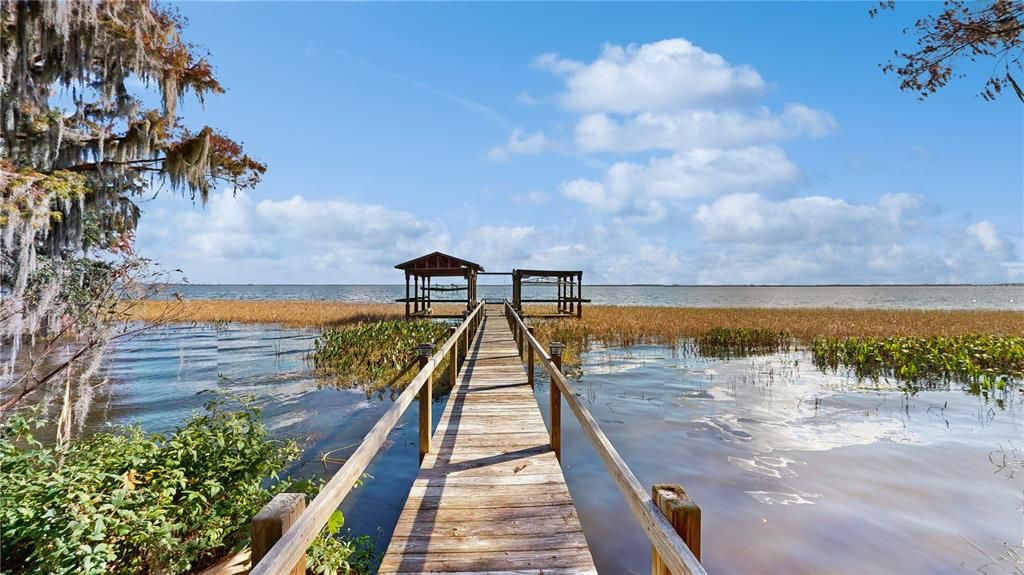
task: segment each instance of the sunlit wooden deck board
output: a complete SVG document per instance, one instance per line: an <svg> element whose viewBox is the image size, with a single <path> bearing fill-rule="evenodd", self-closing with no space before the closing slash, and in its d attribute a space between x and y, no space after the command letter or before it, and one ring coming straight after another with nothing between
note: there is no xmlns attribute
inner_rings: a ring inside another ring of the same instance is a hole
<svg viewBox="0 0 1024 575"><path fill-rule="evenodd" d="M577 575L597 573L560 467L549 445L546 428L523 368L511 332L499 306L487 307L484 321L433 436L431 452L424 458L378 572L387 575L411 573L463 573Z"/></svg>

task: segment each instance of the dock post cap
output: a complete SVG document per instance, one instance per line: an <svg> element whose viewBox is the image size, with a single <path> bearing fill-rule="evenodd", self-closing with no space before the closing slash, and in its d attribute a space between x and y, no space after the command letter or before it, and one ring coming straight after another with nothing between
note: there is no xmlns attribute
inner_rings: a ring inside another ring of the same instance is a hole
<svg viewBox="0 0 1024 575"><path fill-rule="evenodd" d="M550 354L556 357L562 355L566 344L559 342L552 342L549 344L550 350Z"/></svg>
<svg viewBox="0 0 1024 575"><path fill-rule="evenodd" d="M422 343L417 345L417 352L419 356L424 357L430 355L434 348L434 344L430 343Z"/></svg>

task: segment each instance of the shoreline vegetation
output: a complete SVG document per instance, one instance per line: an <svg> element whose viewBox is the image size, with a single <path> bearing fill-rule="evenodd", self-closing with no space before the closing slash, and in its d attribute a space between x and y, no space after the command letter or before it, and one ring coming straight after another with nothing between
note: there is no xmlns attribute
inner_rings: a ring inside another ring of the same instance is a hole
<svg viewBox="0 0 1024 575"><path fill-rule="evenodd" d="M536 337L544 347L554 340L567 344L564 355L567 366L579 365L580 354L596 344L612 347L651 344L687 348L707 357L741 357L802 348L811 352L815 363L823 372L849 368L860 379L893 379L912 388L939 382L963 381L974 392L1003 389L1024 376L1024 312L992 310L951 310L804 308L701 308L588 305L582 318L532 319ZM310 356L323 383L362 388L370 395L401 390L418 340L442 343L444 332L425 328L442 324L402 321L405 305L325 301L235 300L147 301L132 311L136 320L195 323L264 323L324 330ZM459 314L461 304L442 304L433 309L439 315ZM527 313L551 312L543 307L527 308Z"/></svg>
<svg viewBox="0 0 1024 575"><path fill-rule="evenodd" d="M818 337L922 337L968 335L1019 335L1024 333L1024 311L815 308L728 308L589 305L585 309L582 319L568 318L554 322L543 320L537 321L539 336L550 332L547 326L561 325L558 332L567 336L576 333L608 345L625 346L645 341L667 343L686 337L698 337L715 328L773 330L787 333L805 344ZM169 323L255 323L278 324L290 327L324 328L404 318L403 304L299 300L148 300L131 309L131 317L136 320ZM464 308L459 304L434 305L436 314L458 314ZM552 311L543 307L527 308L527 313Z"/></svg>

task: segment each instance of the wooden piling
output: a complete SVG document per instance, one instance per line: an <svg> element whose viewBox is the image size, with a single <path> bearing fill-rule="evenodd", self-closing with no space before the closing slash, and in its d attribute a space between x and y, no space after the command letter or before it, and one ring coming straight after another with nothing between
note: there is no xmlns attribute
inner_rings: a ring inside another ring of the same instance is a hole
<svg viewBox="0 0 1024 575"><path fill-rule="evenodd" d="M419 459L421 463L426 455L430 451L432 418L431 414L433 373L430 373L419 393ZM419 366L421 370L427 364L434 347L432 343L424 343L417 346Z"/></svg>
<svg viewBox="0 0 1024 575"><path fill-rule="evenodd" d="M553 376L552 375L550 383L550 443L556 457L560 462L561 428L560 422L561 398L561 392ZM560 373L562 362L562 353L564 349L564 344L557 342L551 342L550 347L550 355L556 368Z"/></svg>
<svg viewBox="0 0 1024 575"><path fill-rule="evenodd" d="M529 338L527 338L527 343L528 369L527 374L528 378L528 382L532 390L535 384L534 363L534 351L533 347L529 342ZM534 332L534 327L530 325L527 329L529 336L533 336Z"/></svg>
<svg viewBox="0 0 1024 575"><path fill-rule="evenodd" d="M701 541L701 511L698 505L690 498L681 485L675 484L654 484L653 489L653 501L687 545L695 557L699 562L701 555L700 551ZM656 550L652 549L652 575L672 575L667 566L663 563Z"/></svg>
<svg viewBox="0 0 1024 575"><path fill-rule="evenodd" d="M256 565L291 526L297 521L305 509L305 495L300 493L281 493L274 496L272 500L265 505L253 519L251 523L251 564ZM292 575L304 575L306 571L306 563L304 555L288 573Z"/></svg>

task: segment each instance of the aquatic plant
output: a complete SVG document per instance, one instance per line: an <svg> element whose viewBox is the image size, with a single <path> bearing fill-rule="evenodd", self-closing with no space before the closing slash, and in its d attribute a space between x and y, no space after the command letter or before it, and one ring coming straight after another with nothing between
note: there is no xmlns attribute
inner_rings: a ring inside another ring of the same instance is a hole
<svg viewBox="0 0 1024 575"><path fill-rule="evenodd" d="M721 358L739 357L768 354L788 350L793 340L792 336L788 332L765 328L713 328L695 338L695 343L698 351L702 356Z"/></svg>
<svg viewBox="0 0 1024 575"><path fill-rule="evenodd" d="M295 442L271 441L256 409L244 404L239 410L217 399L170 434L148 434L133 426L74 440L65 446L44 445L36 435L45 421L23 411L9 418L0 430L0 548L6 573L103 574L186 573L196 571L247 545L250 520L277 492L298 491L314 495L320 486L309 482L276 481L279 473L300 454ZM328 528L314 541L311 568L347 563L360 573L372 569L372 543L367 537L352 541L339 540ZM340 528L340 513L331 525Z"/></svg>
<svg viewBox="0 0 1024 575"><path fill-rule="evenodd" d="M823 371L836 371L841 367L851 369L857 377L877 380L884 377L911 384L961 382L966 384L975 392L992 389L1001 390L1009 383L1024 377L1024 336L964 335L947 337L839 338L820 338L815 340L811 347L814 364Z"/></svg>
<svg viewBox="0 0 1024 575"><path fill-rule="evenodd" d="M444 342L449 333L449 324L426 320L410 321L390 320L325 329L315 341L313 350L309 355L318 378L323 382L344 387L357 387L366 390L367 395L399 392L410 381L416 371L413 367L417 356L416 345L423 343L432 343L438 345ZM446 364L438 367L439 392L443 392L448 382L441 375L447 373Z"/></svg>

